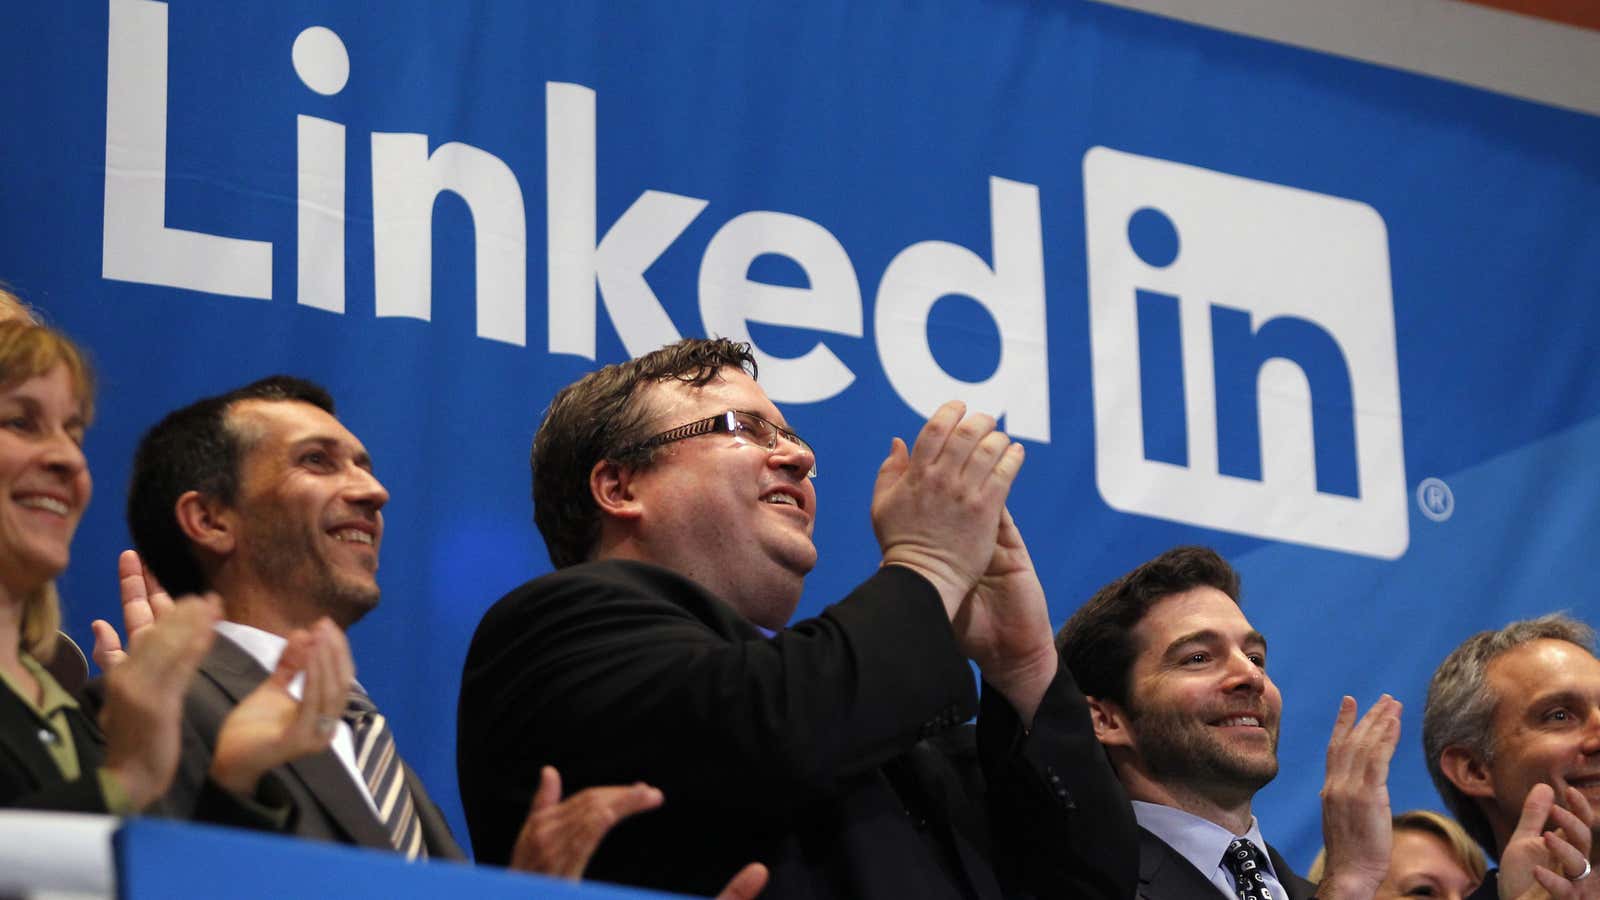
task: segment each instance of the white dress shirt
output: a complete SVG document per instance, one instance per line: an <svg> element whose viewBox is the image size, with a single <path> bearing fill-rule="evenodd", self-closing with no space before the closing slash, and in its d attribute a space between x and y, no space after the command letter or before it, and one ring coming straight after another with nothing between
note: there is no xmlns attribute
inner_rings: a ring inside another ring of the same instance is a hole
<svg viewBox="0 0 1600 900"><path fill-rule="evenodd" d="M236 644L253 658L269 673L274 671L288 641L284 637L250 626L225 620L215 623L216 631ZM355 762L352 732L348 723L340 716L330 748L350 775L359 793L377 815L377 808L364 777ZM296 675L288 687L289 693L298 700L303 694L304 672Z"/></svg>
<svg viewBox="0 0 1600 900"><path fill-rule="evenodd" d="M1136 800L1132 804L1138 824L1155 835L1191 864L1227 897L1238 900L1234 875L1222 862L1229 844L1237 838L1246 838L1253 842L1263 855L1265 880L1274 897L1285 898L1289 896L1274 872L1257 820L1252 816L1250 827L1243 835L1237 835L1213 822L1172 807Z"/></svg>

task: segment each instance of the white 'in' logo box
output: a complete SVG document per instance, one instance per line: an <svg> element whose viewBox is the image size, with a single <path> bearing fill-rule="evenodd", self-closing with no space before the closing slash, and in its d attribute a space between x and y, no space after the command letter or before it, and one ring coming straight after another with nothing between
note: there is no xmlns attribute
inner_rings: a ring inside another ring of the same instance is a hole
<svg viewBox="0 0 1600 900"><path fill-rule="evenodd" d="M1409 545L1408 513L1386 224L1374 208L1363 203L1095 146L1083 157L1097 485L1106 503L1118 510L1260 537L1385 558L1398 558Z"/></svg>

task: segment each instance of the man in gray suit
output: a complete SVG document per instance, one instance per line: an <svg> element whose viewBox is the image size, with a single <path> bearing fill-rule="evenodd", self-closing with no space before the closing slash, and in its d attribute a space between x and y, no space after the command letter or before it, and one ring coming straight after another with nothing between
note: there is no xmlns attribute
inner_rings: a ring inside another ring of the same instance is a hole
<svg viewBox="0 0 1600 900"><path fill-rule="evenodd" d="M1319 887L1299 877L1266 841L1251 808L1254 794L1276 775L1281 694L1266 671L1266 639L1250 625L1239 606L1239 578L1226 561L1208 548L1182 547L1164 553L1103 588L1070 618L1056 636L1062 660L1088 696L1096 734L1133 802L1140 829L1139 897L1154 900L1222 896L1264 900L1372 897L1388 869L1391 835L1386 784L1388 764L1399 735L1399 703L1385 696L1357 723L1355 701L1344 698L1329 751L1328 776L1323 794L1328 873Z"/></svg>
<svg viewBox="0 0 1600 900"><path fill-rule="evenodd" d="M119 565L127 626L134 632L172 605L162 583L179 596L211 590L222 595L225 620L186 700L183 761L163 808L168 814L191 818L203 800L204 775L213 757L231 751L217 742L221 720L264 681L281 681L285 699L280 715L298 709L288 673L305 668L304 692L337 695L316 697L316 708L341 712L320 717L317 726L332 735L331 748L273 769L256 793L263 825L297 836L395 851L413 859L465 857L417 775L402 760L395 737L355 678L343 632L376 606L380 593L375 579L387 496L363 444L335 418L333 400L323 388L300 379L277 375L172 412L143 437L135 458L128 503L129 524L139 553L125 553ZM512 868L576 878L612 822L662 803L661 792L644 785L595 787L559 801L559 779L548 770L509 863ZM729 885L727 897L753 896L765 876L756 866ZM111 626L97 622L97 659L113 659L121 643Z"/></svg>
<svg viewBox="0 0 1600 900"><path fill-rule="evenodd" d="M372 473L370 457L360 441L333 416L333 401L323 389L298 379L276 376L170 413L143 437L135 458L128 503L129 526L144 564L177 596L213 590L223 596L225 621L187 699L183 761L165 805L175 815L191 814L208 762L217 751L217 730L223 718L307 639L342 643L342 633L378 604L376 577L387 491ZM417 776L394 751L395 739L380 716L359 712L361 694L347 697L354 675L345 649L342 674L318 680L340 696L319 725L333 734L331 748L276 769L281 829L298 836L399 851L410 857L461 859L464 855ZM121 561L125 599L156 594L143 584L137 558Z"/></svg>

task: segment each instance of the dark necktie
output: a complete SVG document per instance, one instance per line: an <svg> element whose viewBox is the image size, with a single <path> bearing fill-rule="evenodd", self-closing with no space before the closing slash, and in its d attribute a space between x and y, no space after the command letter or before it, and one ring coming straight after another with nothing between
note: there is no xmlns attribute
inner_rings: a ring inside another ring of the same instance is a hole
<svg viewBox="0 0 1600 900"><path fill-rule="evenodd" d="M358 686L350 692L344 717L353 732L356 765L363 775L377 809L379 820L385 827L395 848L409 859L428 858L411 792L405 782L404 769L391 731L371 700Z"/></svg>
<svg viewBox="0 0 1600 900"><path fill-rule="evenodd" d="M1230 843L1223 859L1223 865L1234 875L1236 892L1240 900L1278 900L1266 882L1264 856L1258 847L1248 839L1238 838Z"/></svg>

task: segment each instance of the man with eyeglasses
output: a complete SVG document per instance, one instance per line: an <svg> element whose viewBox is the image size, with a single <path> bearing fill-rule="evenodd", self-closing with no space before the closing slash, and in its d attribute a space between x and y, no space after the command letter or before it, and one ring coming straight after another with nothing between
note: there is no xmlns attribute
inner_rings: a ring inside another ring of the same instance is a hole
<svg viewBox="0 0 1600 900"><path fill-rule="evenodd" d="M910 450L897 438L879 473L870 509L884 564L848 596L813 619L788 624L817 555L812 539L817 458L754 381L756 365L746 344L692 339L588 375L556 394L533 442L534 515L557 571L513 590L486 614L468 651L459 710L457 771L478 858L504 860L544 765L555 765L574 787L638 779L662 788L663 807L620 824L603 842L588 871L595 878L688 893L708 893L752 858L772 871L765 897L1127 897L1134 891L1137 861L1135 828L1127 799L1094 738L1084 699L1057 658L1042 589L1004 502L1023 456L991 419L948 403L930 419ZM980 702L967 661L976 662L985 682ZM977 728L959 726L977 712Z"/></svg>

